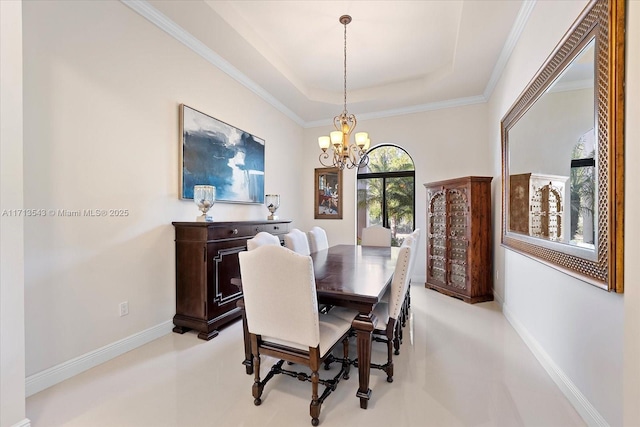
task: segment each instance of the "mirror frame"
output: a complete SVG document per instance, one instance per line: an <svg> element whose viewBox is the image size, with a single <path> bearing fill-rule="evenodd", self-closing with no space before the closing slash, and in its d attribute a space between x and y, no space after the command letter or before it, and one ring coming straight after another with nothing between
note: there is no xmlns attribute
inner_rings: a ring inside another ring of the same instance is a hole
<svg viewBox="0 0 640 427"><path fill-rule="evenodd" d="M502 246L523 254L608 291L623 292L623 273L624 171L624 65L625 0L592 0L587 6L501 121L502 157ZM596 167L598 199L597 244L594 256L590 257L579 256L565 244L525 236L509 231L509 198L509 131L564 70L584 46L595 36L595 68L594 101L596 105L598 148Z"/></svg>

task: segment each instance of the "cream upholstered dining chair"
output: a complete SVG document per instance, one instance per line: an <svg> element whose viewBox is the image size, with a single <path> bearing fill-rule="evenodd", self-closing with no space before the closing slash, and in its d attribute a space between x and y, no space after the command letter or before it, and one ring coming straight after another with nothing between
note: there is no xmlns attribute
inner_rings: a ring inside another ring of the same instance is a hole
<svg viewBox="0 0 640 427"><path fill-rule="evenodd" d="M368 246L391 247L391 230L380 225L372 225L374 226L367 227L362 230L361 237L361 246Z"/></svg>
<svg viewBox="0 0 640 427"><path fill-rule="evenodd" d="M406 321L409 316L410 300L410 293L411 277L413 273L420 235L420 229L417 229L404 239L403 245L407 245L411 246L411 254L407 282L401 309L399 322L402 326L397 328L397 339L394 354L398 355L400 346L403 340L403 332L402 328L406 326Z"/></svg>
<svg viewBox="0 0 640 427"><path fill-rule="evenodd" d="M307 234L298 229L294 228L288 233L284 236L284 240L285 246L293 251L302 255L310 255L310 249Z"/></svg>
<svg viewBox="0 0 640 427"><path fill-rule="evenodd" d="M402 327L406 326L406 319L408 315L408 311L410 307L410 291L411 277L413 273L415 262L416 257L417 259L417 252L421 234L421 230L419 228L414 230L409 236L409 237L413 239L411 243L412 247L410 268L409 271L409 280L407 285L407 289L403 305L402 316ZM400 331L400 339L402 339L402 331Z"/></svg>
<svg viewBox="0 0 640 427"><path fill-rule="evenodd" d="M248 332L250 337L255 377L252 392L255 406L262 403L261 397L266 383L276 374L283 374L312 383L310 410L312 426L318 426L321 406L326 398L336 387L341 378L348 379L349 368L348 353L348 334L352 323L328 314L319 314L318 308L312 257L298 254L284 247L267 245L251 251L239 252L239 258ZM336 376L328 380L319 379L319 367L331 354L331 350L338 342L342 342L344 358L340 370ZM260 377L260 355L269 356L280 359L262 381ZM285 361L306 365L311 369L311 375L286 370L282 367ZM321 383L325 388L322 394L318 395L318 387Z"/></svg>
<svg viewBox="0 0 640 427"><path fill-rule="evenodd" d="M251 239L247 240L247 250L250 251L255 249L261 246L266 245L281 246L279 238L274 235L267 232L259 232Z"/></svg>
<svg viewBox="0 0 640 427"><path fill-rule="evenodd" d="M405 296L409 281L409 273L411 261L412 243L409 236L401 247L397 260L391 285L391 290L389 303L381 302L374 308L374 313L378 320L376 327L373 332L375 341L381 341L387 343L387 362L384 364L377 364L371 363L371 367L384 370L387 373L387 382L393 382L393 348L399 350L400 340L400 328L401 312Z"/></svg>
<svg viewBox="0 0 640 427"><path fill-rule="evenodd" d="M316 252L327 249L329 247L327 235L325 230L320 227L314 226L308 233L310 252Z"/></svg>

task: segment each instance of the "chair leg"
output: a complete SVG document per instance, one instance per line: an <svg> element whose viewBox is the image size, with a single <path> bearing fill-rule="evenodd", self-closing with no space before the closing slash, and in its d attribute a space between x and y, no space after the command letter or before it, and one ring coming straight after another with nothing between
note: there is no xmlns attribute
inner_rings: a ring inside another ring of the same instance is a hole
<svg viewBox="0 0 640 427"><path fill-rule="evenodd" d="M351 365L349 359L349 337L348 335L344 338L343 343L343 367L345 371L343 375L343 379L347 380L349 379L350 365Z"/></svg>
<svg viewBox="0 0 640 427"><path fill-rule="evenodd" d="M393 355L392 357L393 349L392 351L393 345L392 340L389 340L387 344L388 355L388 359L385 371L387 374L387 382L391 383L392 381L393 383Z"/></svg>
<svg viewBox="0 0 640 427"><path fill-rule="evenodd" d="M402 342L402 329L399 322L395 324L394 330L394 334L393 343L395 351L394 352L395 356L400 354L399 349Z"/></svg>
<svg viewBox="0 0 640 427"><path fill-rule="evenodd" d="M393 348L397 339L394 338L396 335L395 331L396 327L396 323L393 319L389 319L389 322L387 326L386 337L387 335L387 344L388 358L385 370L387 374L387 382L393 382L393 372L394 374L393 365Z"/></svg>
<svg viewBox="0 0 640 427"><path fill-rule="evenodd" d="M312 396L312 400L310 406L310 415L312 419L311 422L312 426L318 426L319 422L319 418L321 407L321 403L319 400L318 395L319 373L320 357L318 348L310 348L310 363L309 367L311 370Z"/></svg>
<svg viewBox="0 0 640 427"><path fill-rule="evenodd" d="M406 321L408 316L408 312L410 307L410 293L408 289L403 302L402 315L402 327L406 327Z"/></svg>
<svg viewBox="0 0 640 427"><path fill-rule="evenodd" d="M258 352L254 350L253 357L254 379L254 383L252 389L252 394L254 398L254 405L259 406L261 403L261 395L263 391L263 385L260 380L260 356Z"/></svg>

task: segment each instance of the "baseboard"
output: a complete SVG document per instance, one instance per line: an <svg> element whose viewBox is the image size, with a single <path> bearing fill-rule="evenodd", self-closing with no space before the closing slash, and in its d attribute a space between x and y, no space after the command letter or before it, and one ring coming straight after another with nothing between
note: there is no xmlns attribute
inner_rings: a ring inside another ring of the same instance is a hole
<svg viewBox="0 0 640 427"><path fill-rule="evenodd" d="M581 416L589 426L609 427L608 423L599 413L596 409L582 393L579 389L554 361L532 335L528 331L524 326L510 311L506 303L502 303L504 315L512 326L520 336L549 375Z"/></svg>
<svg viewBox="0 0 640 427"><path fill-rule="evenodd" d="M12 427L31 427L31 424L29 419L25 418L25 419L11 426Z"/></svg>
<svg viewBox="0 0 640 427"><path fill-rule="evenodd" d="M504 307L504 301L501 295L500 295L495 292L495 289L493 289L494 302L495 300L501 309L505 308Z"/></svg>
<svg viewBox="0 0 640 427"><path fill-rule="evenodd" d="M412 285L416 285L423 286L426 282L426 276L412 276L410 282Z"/></svg>
<svg viewBox="0 0 640 427"><path fill-rule="evenodd" d="M110 344L30 376L26 377L26 396L28 397L34 394L94 367L158 338L172 332L173 325L172 321L167 321L160 324Z"/></svg>

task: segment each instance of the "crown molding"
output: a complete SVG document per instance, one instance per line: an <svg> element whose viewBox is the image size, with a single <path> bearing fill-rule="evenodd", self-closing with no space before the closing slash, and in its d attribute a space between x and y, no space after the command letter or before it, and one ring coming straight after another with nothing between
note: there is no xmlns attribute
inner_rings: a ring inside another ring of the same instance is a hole
<svg viewBox="0 0 640 427"><path fill-rule="evenodd" d="M159 11L145 0L119 0L124 4L142 16L162 30L192 50L197 54L253 92L268 103L291 119L299 125L304 126L304 120L260 86L199 40Z"/></svg>
<svg viewBox="0 0 640 427"><path fill-rule="evenodd" d="M357 116L359 121L391 117L437 110L477 104L484 103L488 100L482 95L476 96L447 100L436 102L381 111L368 113L359 113ZM333 120L328 119L324 120L312 121L304 123L304 128L310 128L324 126L333 124Z"/></svg>
<svg viewBox="0 0 640 427"><path fill-rule="evenodd" d="M495 65L484 92L484 98L488 100L491 96L499 80L528 20L537 0L527 0L523 2L515 21L504 45L500 55Z"/></svg>

